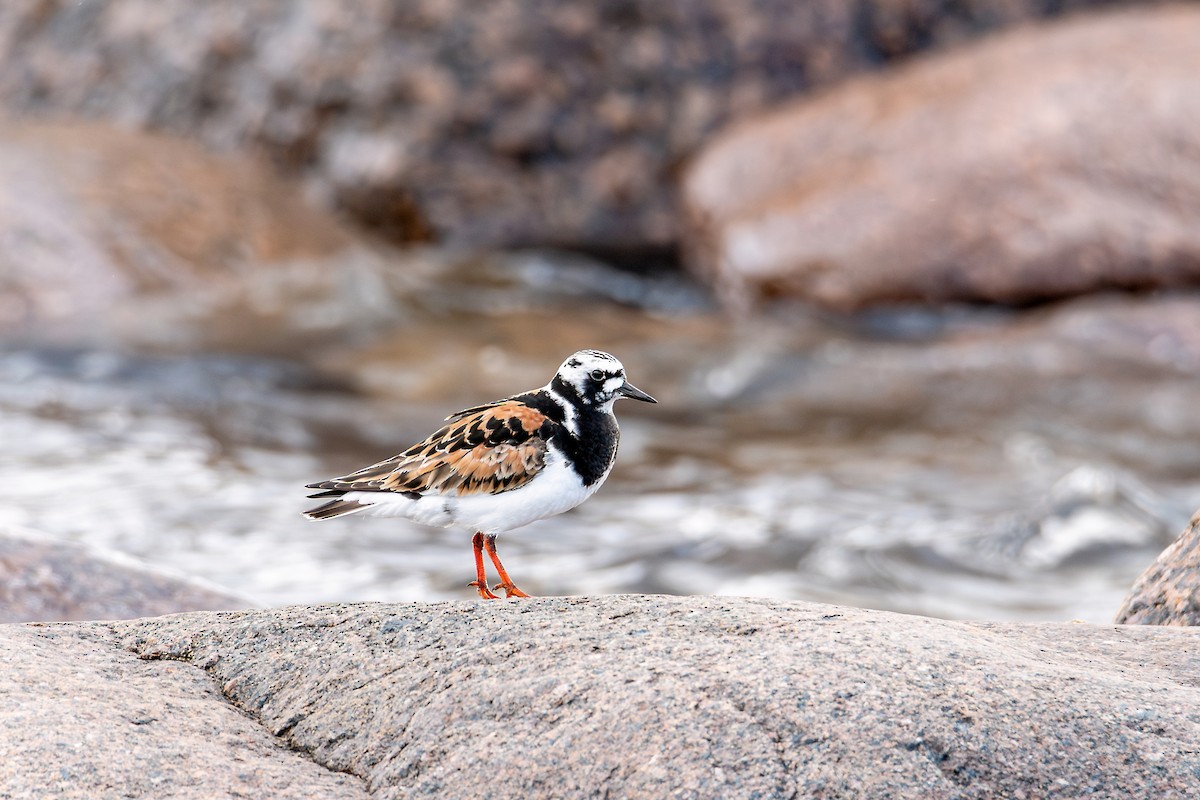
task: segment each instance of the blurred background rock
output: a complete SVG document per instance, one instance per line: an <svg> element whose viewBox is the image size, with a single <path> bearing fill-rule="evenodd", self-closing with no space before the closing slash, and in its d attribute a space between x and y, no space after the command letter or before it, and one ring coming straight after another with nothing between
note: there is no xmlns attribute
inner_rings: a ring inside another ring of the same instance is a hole
<svg viewBox="0 0 1200 800"><path fill-rule="evenodd" d="M1195 213L1200 195L1197 62L1200 8L1192 4L1065 2L499 2L187 2L14 0L0 13L0 480L0 524L122 551L268 603L461 597L470 572L465 536L384 519L305 523L302 484L398 452L451 410L544 382L564 355L581 346L613 349L662 406L623 410L624 449L614 477L592 504L505 538L523 585L539 594L632 591L767 594L957 617L1110 620L1127 586L1200 505L1200 311ZM71 597L74 616L112 614Z"/></svg>
<svg viewBox="0 0 1200 800"><path fill-rule="evenodd" d="M183 0L13 0L0 13L0 97L11 111L39 116L77 114L129 127L183 135L224 151L253 151L305 184L312 197L394 240L428 239L502 246L555 243L641 258L678 242L675 170L721 126L856 74L876 71L918 53L966 43L1014 24L1085 8L1119 5L1091 0L825 0L746 2L739 0L511 0L481 4L457 0L371 1L350 5L330 0L256 0L197 4Z"/></svg>

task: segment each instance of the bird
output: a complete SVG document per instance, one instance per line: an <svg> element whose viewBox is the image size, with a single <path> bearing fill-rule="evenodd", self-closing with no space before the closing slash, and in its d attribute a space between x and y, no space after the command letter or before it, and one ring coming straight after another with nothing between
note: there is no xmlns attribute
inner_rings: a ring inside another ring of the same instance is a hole
<svg viewBox="0 0 1200 800"><path fill-rule="evenodd" d="M622 362L607 352L587 349L569 355L546 386L453 413L435 433L393 457L344 476L306 485L319 491L308 496L328 501L303 513L313 521L349 515L401 517L430 526L471 529L477 579L470 584L484 600L499 599L495 591L503 590L506 598L530 597L512 581L495 548L498 534L571 510L595 493L612 471L620 439L613 406L621 397L657 404L653 397L628 382ZM489 588L483 556L486 551L500 580Z"/></svg>

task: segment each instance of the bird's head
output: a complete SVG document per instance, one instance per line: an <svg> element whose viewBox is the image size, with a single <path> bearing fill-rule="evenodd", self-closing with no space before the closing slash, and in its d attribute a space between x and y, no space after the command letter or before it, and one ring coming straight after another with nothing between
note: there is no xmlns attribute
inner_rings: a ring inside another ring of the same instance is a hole
<svg viewBox="0 0 1200 800"><path fill-rule="evenodd" d="M612 355L598 350L581 350L568 357L559 368L554 382L560 382L582 400L584 404L610 407L617 398L626 397L656 404L656 399L627 382L624 366Z"/></svg>

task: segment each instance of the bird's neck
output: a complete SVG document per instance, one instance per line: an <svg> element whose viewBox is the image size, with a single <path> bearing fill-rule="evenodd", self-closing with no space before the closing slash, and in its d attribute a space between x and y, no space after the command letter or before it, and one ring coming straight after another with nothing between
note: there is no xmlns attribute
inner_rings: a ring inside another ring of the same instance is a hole
<svg viewBox="0 0 1200 800"><path fill-rule="evenodd" d="M619 430L612 409L612 401L597 405L588 403L567 383L556 377L544 390L545 395L562 410L563 418L562 423L565 435L560 441L560 445L571 459L572 466L585 486L593 486L604 480L614 461L619 440Z"/></svg>

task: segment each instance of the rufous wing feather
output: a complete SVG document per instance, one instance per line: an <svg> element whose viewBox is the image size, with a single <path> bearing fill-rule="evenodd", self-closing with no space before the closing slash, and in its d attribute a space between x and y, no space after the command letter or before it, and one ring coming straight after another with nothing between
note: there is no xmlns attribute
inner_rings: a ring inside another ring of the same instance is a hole
<svg viewBox="0 0 1200 800"><path fill-rule="evenodd" d="M555 423L539 411L513 399L462 411L449 418L450 422L427 439L392 458L337 479L313 484L307 488L340 491L378 491L415 494L465 495L509 491L525 484L544 468L547 441Z"/></svg>

